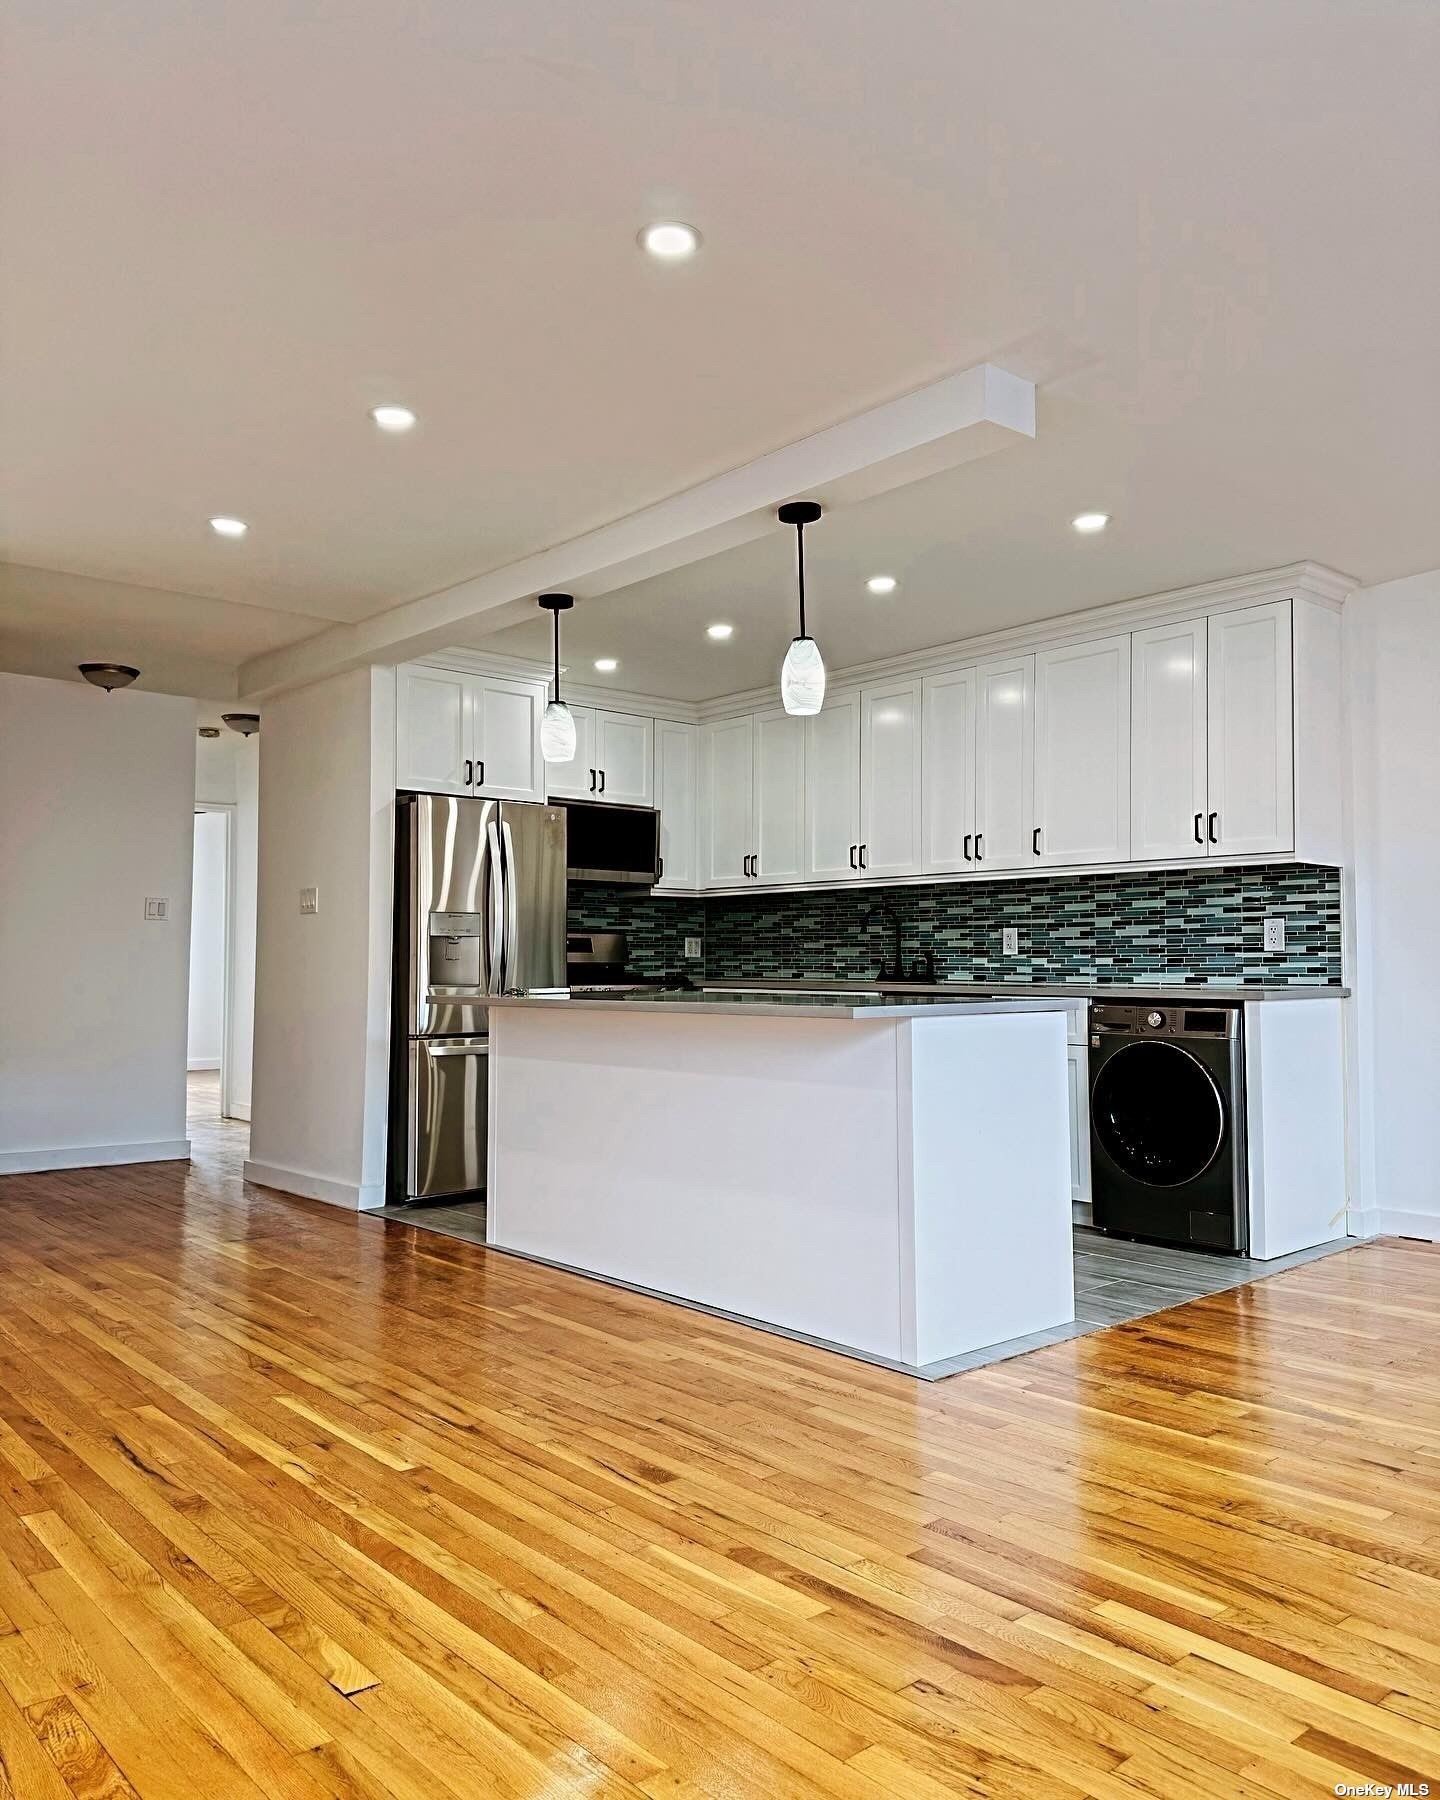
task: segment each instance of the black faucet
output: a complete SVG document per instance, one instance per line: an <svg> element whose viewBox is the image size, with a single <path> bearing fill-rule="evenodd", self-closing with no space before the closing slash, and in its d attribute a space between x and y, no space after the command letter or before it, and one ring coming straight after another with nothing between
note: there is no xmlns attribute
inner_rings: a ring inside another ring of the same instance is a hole
<svg viewBox="0 0 1440 1800"><path fill-rule="evenodd" d="M887 903L877 903L864 914L862 924L867 926L878 917L888 917L892 931L892 956L887 960L883 961L877 975L878 981L897 980L903 978L903 960L901 934L902 930L900 919L894 908Z"/></svg>

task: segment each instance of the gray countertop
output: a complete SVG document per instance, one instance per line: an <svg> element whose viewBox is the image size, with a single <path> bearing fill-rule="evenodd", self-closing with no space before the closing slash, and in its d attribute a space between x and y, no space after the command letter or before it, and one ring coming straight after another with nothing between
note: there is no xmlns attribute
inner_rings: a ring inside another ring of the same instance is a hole
<svg viewBox="0 0 1440 1800"><path fill-rule="evenodd" d="M608 994L588 993L572 996L562 991L488 997L486 1005L491 1008L519 1007L548 1010L819 1018L846 1020L999 1015L1026 1012L1057 1012L1067 1010L1066 997L1025 992L995 997L979 992L955 995L945 992L884 993L858 986L851 991L830 983L828 991L817 987L778 991L773 987L744 990L712 989L691 991L644 989Z"/></svg>
<svg viewBox="0 0 1440 1800"><path fill-rule="evenodd" d="M1058 998L1072 1001L1093 1000L1122 1003L1155 1000L1164 1003L1240 1003L1248 1001L1288 1001L1349 998L1350 988L1336 985L1253 985L1249 986L1076 983L891 982L815 977L722 980L706 981L705 991L796 993L878 993L888 999L913 996L1024 998Z"/></svg>

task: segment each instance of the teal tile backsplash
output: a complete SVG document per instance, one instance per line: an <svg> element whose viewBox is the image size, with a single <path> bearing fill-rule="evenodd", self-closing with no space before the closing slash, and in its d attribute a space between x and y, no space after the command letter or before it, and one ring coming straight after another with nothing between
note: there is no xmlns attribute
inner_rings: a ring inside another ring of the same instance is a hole
<svg viewBox="0 0 1440 1800"><path fill-rule="evenodd" d="M787 893L756 892L694 899L637 894L634 889L576 884L570 890L570 927L624 929L629 934L632 966L647 976L685 970L711 979L821 976L870 978L888 950L888 926L878 920L866 927L863 915L880 900L892 906L901 920L906 964L927 948L934 954L938 978L1029 983L1076 981L1147 984L1337 984L1342 980L1340 872L1319 865L1275 864ZM1286 920L1284 953L1263 953L1263 920L1279 914ZM687 934L704 938L704 963L685 962L682 941ZM1010 926L1018 932L1019 954L1001 955L1001 932Z"/></svg>

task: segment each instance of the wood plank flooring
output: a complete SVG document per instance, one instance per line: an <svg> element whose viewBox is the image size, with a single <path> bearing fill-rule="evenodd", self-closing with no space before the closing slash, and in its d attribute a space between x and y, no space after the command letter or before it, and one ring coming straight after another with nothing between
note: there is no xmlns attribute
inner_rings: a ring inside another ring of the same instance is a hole
<svg viewBox="0 0 1440 1800"><path fill-rule="evenodd" d="M236 1129L215 1127L203 1162L0 1180L0 1792L25 1800L536 1796L889 1800L962 1795L1177 1799L1322 1796L1345 1784L1440 1778L1440 1253L1411 1243L1370 1246L935 1385L398 1225L241 1187Z"/></svg>

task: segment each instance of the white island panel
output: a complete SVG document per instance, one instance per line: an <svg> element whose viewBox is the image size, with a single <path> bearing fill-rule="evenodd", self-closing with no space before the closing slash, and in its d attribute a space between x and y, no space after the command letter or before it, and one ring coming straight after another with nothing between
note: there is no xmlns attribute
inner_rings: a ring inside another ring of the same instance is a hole
<svg viewBox="0 0 1440 1800"><path fill-rule="evenodd" d="M489 1243L907 1362L901 1331L897 1031L894 1021L622 1011L561 1005L495 1007L491 1014L491 1154L487 1234Z"/></svg>

